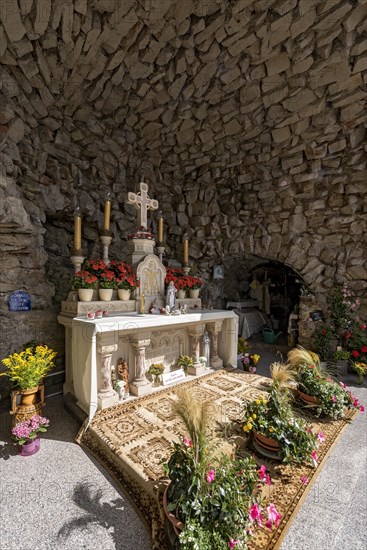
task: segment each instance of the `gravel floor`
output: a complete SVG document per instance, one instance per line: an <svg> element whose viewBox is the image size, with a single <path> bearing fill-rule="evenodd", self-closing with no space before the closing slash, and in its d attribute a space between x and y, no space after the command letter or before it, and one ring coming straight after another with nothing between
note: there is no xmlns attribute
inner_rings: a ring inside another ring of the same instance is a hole
<svg viewBox="0 0 367 550"><path fill-rule="evenodd" d="M0 550L49 550L53 549L150 550L149 536L139 518L125 497L114 486L109 476L74 441L79 425L64 408L62 395L48 399L44 414L52 421L49 430L42 438L40 451L32 457L22 457L18 455L18 448L10 443L9 433L11 425L11 417L7 414L0 415L0 516L1 520L0 541ZM330 547L343 549L366 550L367 546L367 487L366 483L367 461L367 434L365 413L358 416L343 434L282 543L281 550L325 550ZM261 357L258 374L269 375L269 363L275 359L273 347L259 346ZM354 375L348 375L346 381L363 403L367 404L366 386L354 387Z"/></svg>

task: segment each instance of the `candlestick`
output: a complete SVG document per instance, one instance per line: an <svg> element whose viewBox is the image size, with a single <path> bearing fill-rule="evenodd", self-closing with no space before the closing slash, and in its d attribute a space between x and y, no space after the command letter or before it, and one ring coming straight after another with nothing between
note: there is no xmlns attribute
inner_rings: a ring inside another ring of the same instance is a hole
<svg viewBox="0 0 367 550"><path fill-rule="evenodd" d="M163 243L163 215L161 211L160 210L158 217L158 243Z"/></svg>
<svg viewBox="0 0 367 550"><path fill-rule="evenodd" d="M109 231L110 227L110 223L111 203L111 195L109 192L106 196L106 198L104 210L104 229L105 231Z"/></svg>
<svg viewBox="0 0 367 550"><path fill-rule="evenodd" d="M184 266L187 266L189 262L189 254L188 241L188 237L186 236L184 236L183 241L183 262Z"/></svg>
<svg viewBox="0 0 367 550"><path fill-rule="evenodd" d="M81 251L81 212L79 206L75 209L74 220L74 250L77 251Z"/></svg>

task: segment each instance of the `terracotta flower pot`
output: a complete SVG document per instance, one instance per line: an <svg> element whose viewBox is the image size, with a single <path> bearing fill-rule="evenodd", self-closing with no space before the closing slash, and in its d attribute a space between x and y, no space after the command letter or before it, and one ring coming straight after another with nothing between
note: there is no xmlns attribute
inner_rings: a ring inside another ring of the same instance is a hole
<svg viewBox="0 0 367 550"><path fill-rule="evenodd" d="M303 402L310 405L314 405L318 403L318 399L315 397L302 392L298 388L298 392L299 396Z"/></svg>
<svg viewBox="0 0 367 550"><path fill-rule="evenodd" d="M179 536L181 532L184 528L185 527L184 523L177 519L168 509L168 504L167 497L168 487L170 486L167 486L164 492L163 497L163 506L165 513L166 516L168 520L172 525L174 531L177 536Z"/></svg>
<svg viewBox="0 0 367 550"><path fill-rule="evenodd" d="M268 450L272 452L278 452L279 450L279 446L276 440L271 438L269 438L258 432L253 432L254 438L257 444L264 448L264 449Z"/></svg>

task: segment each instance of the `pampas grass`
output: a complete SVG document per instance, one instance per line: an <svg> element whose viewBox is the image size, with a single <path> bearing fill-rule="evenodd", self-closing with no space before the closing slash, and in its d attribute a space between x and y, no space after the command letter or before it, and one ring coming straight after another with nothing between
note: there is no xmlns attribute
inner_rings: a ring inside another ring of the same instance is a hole
<svg viewBox="0 0 367 550"><path fill-rule="evenodd" d="M288 352L288 360L291 365L298 370L298 368L304 365L308 366L313 365L320 371L320 361L319 357L316 353L309 351L302 347L303 346L298 345L297 347L293 349Z"/></svg>
<svg viewBox="0 0 367 550"><path fill-rule="evenodd" d="M284 386L290 382L295 380L295 374L292 365L287 363L273 362L270 367L271 375L273 382L277 384L280 388Z"/></svg>
<svg viewBox="0 0 367 550"><path fill-rule="evenodd" d="M210 417L214 415L215 409L214 404L209 401L200 401L192 393L187 390L182 390L177 393L178 399L174 404L173 407L174 412L179 416L185 425L192 441L195 452L195 459L197 463L201 462L207 443L207 434L209 421Z"/></svg>

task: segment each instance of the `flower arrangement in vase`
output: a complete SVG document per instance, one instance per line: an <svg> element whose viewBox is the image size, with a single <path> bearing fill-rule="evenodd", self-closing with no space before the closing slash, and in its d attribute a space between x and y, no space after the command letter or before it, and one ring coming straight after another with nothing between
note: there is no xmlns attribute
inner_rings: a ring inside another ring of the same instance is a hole
<svg viewBox="0 0 367 550"><path fill-rule="evenodd" d="M253 354L245 353L242 357L241 361L243 366L244 371L254 374L256 373L256 367L260 359L260 355L256 354Z"/></svg>
<svg viewBox="0 0 367 550"><path fill-rule="evenodd" d="M243 429L245 433L252 433L259 452L263 449L267 452L271 451L285 463L299 463L310 462L316 466L317 458L316 450L318 439L317 435L313 434L310 425L306 421L295 416L291 406L293 396L288 383L293 379L294 375L289 365L274 362L271 366L272 381L267 398L261 396L250 402L244 401L244 417L245 421Z"/></svg>
<svg viewBox="0 0 367 550"><path fill-rule="evenodd" d="M24 390L37 389L44 377L51 371L54 366L54 358L58 354L45 345L36 345L28 347L19 353L14 353L3 359L2 362L8 370L0 374L0 376L6 376L18 386L20 390Z"/></svg>
<svg viewBox="0 0 367 550"><path fill-rule="evenodd" d="M73 289L77 290L78 294L79 300L84 301L91 301L93 297L93 291L97 286L98 279L96 275L92 274L84 270L82 270L77 272L74 276L72 281L72 285Z"/></svg>
<svg viewBox="0 0 367 550"><path fill-rule="evenodd" d="M47 428L49 425L49 420L36 414L30 418L30 419L17 423L12 430L12 437L17 443L17 444L22 446L20 455L29 456L38 452L40 444L39 434L47 432Z"/></svg>
<svg viewBox="0 0 367 550"><path fill-rule="evenodd" d="M261 484L272 484L264 466L258 467L252 457L236 458L233 447L224 452L226 443L218 439L209 444L208 423L213 411L213 405L207 401L199 401L187 391L180 391L174 410L185 424L189 437L185 437L173 445L173 451L165 467L165 471L170 480L164 499L164 506L167 517L174 525L175 531L179 538L179 547L185 550L196 548L203 550L224 550L230 548L247 548L247 544L251 539L253 530L265 524L270 530L274 524L278 527L281 517L272 503L266 508L265 500L258 489Z"/></svg>
<svg viewBox="0 0 367 550"><path fill-rule="evenodd" d="M147 372L152 376L155 384L159 386L160 380L160 376L164 373L165 367L162 363L154 363L152 364L151 364Z"/></svg>
<svg viewBox="0 0 367 550"><path fill-rule="evenodd" d="M182 355L184 356L180 356L177 361L177 365L178 367L183 369L186 375L189 367L193 367L193 360L190 356Z"/></svg>
<svg viewBox="0 0 367 550"><path fill-rule="evenodd" d="M296 379L301 398L305 403L309 404L314 401L312 409L316 416L324 415L334 419L342 418L345 414L345 408L352 409L358 409L363 412L364 408L346 387L345 384L336 382L329 374L328 372L321 369L318 357L299 346L288 353L288 360L297 370ZM312 401L310 397L314 398Z"/></svg>
<svg viewBox="0 0 367 550"><path fill-rule="evenodd" d="M100 300L106 301L110 301L112 299L113 291L117 286L116 278L115 274L112 270L106 269L100 274L99 279L99 296Z"/></svg>
<svg viewBox="0 0 367 550"><path fill-rule="evenodd" d="M109 267L114 271L116 277L116 281L118 292L119 298L122 300L126 300L130 299L130 295L132 291L136 289L139 285L136 276L132 271L131 265L127 263L115 260L111 262Z"/></svg>

